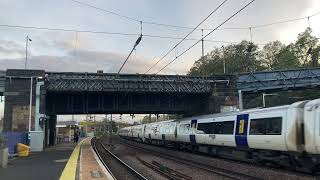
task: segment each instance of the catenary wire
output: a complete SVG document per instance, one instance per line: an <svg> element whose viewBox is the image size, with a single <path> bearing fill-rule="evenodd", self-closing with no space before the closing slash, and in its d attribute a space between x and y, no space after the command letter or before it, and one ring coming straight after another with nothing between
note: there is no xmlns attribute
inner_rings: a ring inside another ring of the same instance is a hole
<svg viewBox="0 0 320 180"><path fill-rule="evenodd" d="M252 0L244 6L228 18L220 24L206 35L202 38L205 38L209 36L211 34L217 29L223 25L238 14L246 8L256 0ZM156 73L154 74L158 74L160 72L176 60L191 49L200 42L201 42L201 39L199 40L191 46L184 51L179 55L168 63Z"/></svg>
<svg viewBox="0 0 320 180"><path fill-rule="evenodd" d="M133 36L138 36L141 34L137 33L130 33L114 32L100 31L84 30L74 29L54 28L45 27L29 26L16 25L4 24L0 24L0 27L16 28L27 29L45 30L52 31L71 32L84 33L101 34L114 35ZM142 36L146 37L164 39L168 39L179 40L183 39L182 37L164 36L148 34L145 34ZM240 43L236 41L232 41L214 40L205 40L203 41L218 43ZM193 41L197 41L199 39L193 38L186 38L185 40ZM261 45L265 45L263 44L258 44Z"/></svg>
<svg viewBox="0 0 320 180"><path fill-rule="evenodd" d="M205 18L194 28L182 39L175 45L164 55L154 64L148 68L148 69L144 74L148 73L153 67L154 67L162 60L168 55L176 48L191 34L204 22L213 14L219 9L220 9L220 7L228 1L226 0L225 0L220 4Z"/></svg>
<svg viewBox="0 0 320 180"><path fill-rule="evenodd" d="M79 4L85 6L111 14L130 20L141 23L140 22L142 21L145 25L146 24L161 26L174 28L185 29L194 29L193 27L186 26L176 25L161 23L156 22L139 20L139 19L123 15L119 13L109 10L98 7L90 4L75 0L69 0ZM216 30L246 30L251 27L253 29L268 26L296 21L297 21L313 17L320 14L320 11L310 15L298 18L296 18L280 21L263 24L256 25L252 25L247 27L231 27L219 28ZM195 29L197 30L206 30L210 31L214 29L206 28L202 28L200 29Z"/></svg>

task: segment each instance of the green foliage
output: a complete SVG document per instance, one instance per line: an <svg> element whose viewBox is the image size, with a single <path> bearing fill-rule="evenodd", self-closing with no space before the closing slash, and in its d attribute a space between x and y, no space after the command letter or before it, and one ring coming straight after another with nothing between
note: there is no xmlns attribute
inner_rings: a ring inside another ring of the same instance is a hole
<svg viewBox="0 0 320 180"><path fill-rule="evenodd" d="M96 122L95 126L96 128L95 132L95 136L99 137L112 133L110 134L117 132L119 127L121 126L114 121L108 120L110 119L105 118L102 122Z"/></svg>
<svg viewBox="0 0 320 180"><path fill-rule="evenodd" d="M265 45L261 48L257 45L247 41L243 41L240 43L214 49L204 57L197 60L189 71L188 75L201 76L206 75L221 74L223 73L224 65L225 63L226 73L229 74L234 74L257 71L270 70L293 69L303 67L318 66L319 51L320 47L318 40L315 36L312 36L312 30L308 27L306 30L298 35L297 40L293 43L286 45L278 41L271 42Z"/></svg>
<svg viewBox="0 0 320 180"><path fill-rule="evenodd" d="M163 121L174 119L176 119L180 117L181 119L181 116L177 115L159 115L159 116L158 120L155 116L152 116L151 119L149 115L145 115L147 116L144 116L141 122L141 124L145 124L154 122Z"/></svg>

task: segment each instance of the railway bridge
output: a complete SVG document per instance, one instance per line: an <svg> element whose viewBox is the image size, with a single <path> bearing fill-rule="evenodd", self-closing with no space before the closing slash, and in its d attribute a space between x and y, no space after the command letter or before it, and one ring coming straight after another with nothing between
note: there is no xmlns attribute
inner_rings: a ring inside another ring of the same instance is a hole
<svg viewBox="0 0 320 180"><path fill-rule="evenodd" d="M164 113L193 114L211 112L218 112L217 107L209 107L208 104L213 91L217 90L221 92L226 92L229 87L233 84L229 75L221 75L209 77L193 77L177 75L150 75L128 74L82 73L59 73L47 72L44 83L44 87L46 91L46 105L45 112L49 114L104 114L108 113L123 114L160 114Z"/></svg>
<svg viewBox="0 0 320 180"><path fill-rule="evenodd" d="M152 75L130 74L90 73L48 72L41 70L22 70L8 69L0 78L0 90L5 97L4 127L4 131L27 131L31 130L40 131L45 127L46 136L54 139L56 119L56 115L81 114L190 114L188 115L219 112L221 103L223 103L226 92L231 91L232 87L235 87L235 82L232 75L220 75L208 77L194 77L179 75ZM28 122L31 121L30 128Z"/></svg>
<svg viewBox="0 0 320 180"><path fill-rule="evenodd" d="M315 68L306 68L286 70L268 71L256 72L246 73L240 74L237 78L237 86L239 97L239 105L241 109L246 103L247 108L252 103L247 103L257 96L264 97L260 94L269 95L276 95L277 97L277 92L293 92L304 91L303 95L308 93L315 94L314 97L318 98L314 90L319 89L320 85L320 68L319 67ZM289 101L292 103L299 100L303 100L304 97L293 97L295 98ZM245 103L241 100L246 99Z"/></svg>
<svg viewBox="0 0 320 180"><path fill-rule="evenodd" d="M320 68L313 68L311 69L306 69L250 73L240 74L239 76L227 75L218 75L207 77L195 77L179 75L153 75L131 74L89 73L51 72L46 72L43 70L19 70L9 69L5 71L0 71L0 95L5 95L4 131L29 131L28 120L31 114L31 130L41 131L45 127L46 137L54 136L54 132L56 120L56 115L77 114L108 114L112 113L117 114L190 114L188 115L220 112L220 106L225 102L225 97L231 94L235 95L238 89L241 108L242 96L252 93L271 92L281 89L296 89L315 88L320 87Z"/></svg>

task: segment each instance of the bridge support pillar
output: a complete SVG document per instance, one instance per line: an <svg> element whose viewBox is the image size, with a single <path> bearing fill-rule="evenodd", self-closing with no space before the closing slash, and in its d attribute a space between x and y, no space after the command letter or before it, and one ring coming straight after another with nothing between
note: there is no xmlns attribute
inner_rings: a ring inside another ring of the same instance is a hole
<svg viewBox="0 0 320 180"><path fill-rule="evenodd" d="M57 116L55 115L50 115L48 116L47 117L47 118L45 122L45 145L48 146L54 146L56 143L56 130Z"/></svg>

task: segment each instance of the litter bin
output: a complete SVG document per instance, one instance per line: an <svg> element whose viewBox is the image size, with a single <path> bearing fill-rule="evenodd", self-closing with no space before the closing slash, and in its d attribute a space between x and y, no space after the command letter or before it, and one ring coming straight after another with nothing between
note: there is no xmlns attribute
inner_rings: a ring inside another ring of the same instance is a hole
<svg viewBox="0 0 320 180"><path fill-rule="evenodd" d="M30 147L24 144L20 143L18 143L17 146L18 156L20 157L24 157L29 156Z"/></svg>

